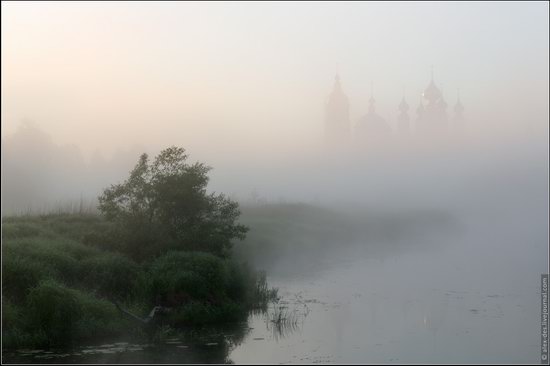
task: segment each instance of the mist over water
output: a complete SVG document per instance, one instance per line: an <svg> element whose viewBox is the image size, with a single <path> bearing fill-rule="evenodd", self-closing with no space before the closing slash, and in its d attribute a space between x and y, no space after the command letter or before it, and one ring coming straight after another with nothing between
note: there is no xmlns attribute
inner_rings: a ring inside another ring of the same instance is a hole
<svg viewBox="0 0 550 366"><path fill-rule="evenodd" d="M449 138L447 143L436 142L419 144L412 137L410 146L389 146L363 151L353 150L303 149L290 157L288 150L268 155L214 156L208 162L213 168L209 190L228 193L242 204L243 222L252 228L245 243L236 243L236 253L267 272L270 284L279 288L281 301L270 310L276 313L280 306L297 318L291 328L277 328L263 315L251 315L242 340L222 353L235 363L267 362L286 363L337 362L440 362L444 363L495 362L529 363L538 361L539 341L540 274L547 270L548 211L548 162L547 137L534 135L497 139ZM37 127L25 124L3 144L3 215L65 211L78 212L83 199L88 210L95 212L95 198L106 185L123 180L141 152L153 150L135 148L117 153L110 160L97 155L88 161L76 146L61 146ZM167 352L160 361L148 353L127 362L177 362L185 359ZM199 362L218 356L192 352ZM202 160L190 151L192 160ZM264 207L264 217L255 211Z"/></svg>
<svg viewBox="0 0 550 366"><path fill-rule="evenodd" d="M326 362L419 363L536 363L540 357L540 274L548 272L548 3L454 4L390 3L290 5L276 4L143 4L131 4L126 13L120 5L3 4L2 94L2 216L64 212L96 212L97 196L109 185L123 181L144 152L152 156L171 144L184 147L192 160L212 166L208 191L226 194L241 204L242 222L251 228L246 240L235 243L235 256L267 271L269 284L278 287L281 300L266 314L250 314L247 327L231 347L218 354L197 352L192 360L251 362L298 363ZM293 314L292 325L275 327L269 318L281 310ZM182 355L157 356L147 352L139 361L178 362ZM439 131L426 115L432 106L446 125ZM75 35L64 34L61 24L73 24ZM121 22L103 20L104 11Z"/></svg>

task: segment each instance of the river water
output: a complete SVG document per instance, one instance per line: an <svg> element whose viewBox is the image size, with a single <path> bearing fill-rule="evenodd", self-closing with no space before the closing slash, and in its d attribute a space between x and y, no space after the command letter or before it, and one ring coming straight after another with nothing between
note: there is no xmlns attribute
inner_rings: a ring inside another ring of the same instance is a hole
<svg viewBox="0 0 550 366"><path fill-rule="evenodd" d="M430 229L424 235L408 236L384 242L379 236L380 245L359 242L290 258L282 258L267 271L270 284L279 288L280 301L270 306L269 312L250 315L247 322L229 327L164 340L161 345L133 344L121 340L109 344L81 347L75 350L23 351L5 356L5 361L23 362L142 363L228 362L241 363L538 363L540 355L540 274L546 270L546 223L541 219L518 220L518 212L500 212L476 210L457 215L452 228ZM539 209L544 220L544 205L536 205Z"/></svg>
<svg viewBox="0 0 550 366"><path fill-rule="evenodd" d="M263 316L253 316L250 320L252 329L241 345L231 352L230 359L237 363L270 362L283 363L316 362L421 363L533 363L538 361L540 348L539 319L540 306L539 277L533 272L531 284L517 287L507 285L504 273L490 273L460 260L460 251L449 250L444 253L408 253L391 258L367 259L358 255L335 262L334 266L314 274L271 280L280 290L289 307L294 308L298 315L298 325L281 336L272 322ZM475 256L476 249L470 248Z"/></svg>
<svg viewBox="0 0 550 366"><path fill-rule="evenodd" d="M513 170L504 163L502 173L482 174L458 181L453 178L440 185L440 192L429 192L433 209L405 208L401 203L380 216L381 208L366 207L367 216L351 213L316 223L305 214L281 219L272 225L268 214L252 225L251 242L258 242L264 238L253 233L269 233L271 251L261 245L252 259L256 267L266 269L269 284L279 289L280 301L271 305L267 313L251 314L246 322L219 328L185 331L153 344L145 344L126 339L110 340L107 344L87 345L68 350L20 350L3 354L3 362L99 363L455 363L538 363L540 359L540 288L541 274L548 271L548 171L533 163L533 168L520 164ZM485 164L479 171L495 165ZM374 195L373 200L385 201Z"/></svg>

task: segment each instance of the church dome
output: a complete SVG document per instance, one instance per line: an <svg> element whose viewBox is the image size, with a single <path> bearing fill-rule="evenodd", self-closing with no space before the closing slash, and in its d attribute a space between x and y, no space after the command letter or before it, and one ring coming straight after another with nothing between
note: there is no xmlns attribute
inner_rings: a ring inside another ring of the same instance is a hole
<svg viewBox="0 0 550 366"><path fill-rule="evenodd" d="M341 86L340 79L338 75L336 75L333 89L328 98L328 103L331 104L341 104L345 105L348 104L348 99L346 95L343 91Z"/></svg>
<svg viewBox="0 0 550 366"><path fill-rule="evenodd" d="M434 102L441 98L441 91L437 87L434 82L433 79L425 90L423 94L423 97L428 101L433 103Z"/></svg>
<svg viewBox="0 0 550 366"><path fill-rule="evenodd" d="M366 134L367 138L369 136L375 137L373 136L387 136L391 135L392 131L391 127L383 117L374 112L370 112L361 118L358 122L358 126L362 133Z"/></svg>

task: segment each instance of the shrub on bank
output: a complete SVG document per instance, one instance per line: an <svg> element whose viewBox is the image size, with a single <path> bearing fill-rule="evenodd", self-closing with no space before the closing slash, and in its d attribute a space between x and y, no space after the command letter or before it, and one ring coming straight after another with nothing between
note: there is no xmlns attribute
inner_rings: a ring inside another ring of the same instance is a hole
<svg viewBox="0 0 550 366"><path fill-rule="evenodd" d="M266 306L267 302L276 297L276 292L267 288L265 281L265 276L253 270L247 264L239 264L229 259L224 259L208 253L172 251L156 259L151 265L145 276L144 286L147 298L152 302L160 303L168 307L174 308L174 312L170 317L178 324L195 324L237 320L247 309Z"/></svg>
<svg viewBox="0 0 550 366"><path fill-rule="evenodd" d="M205 301L216 304L224 300L238 301L247 305L251 304L263 295L268 299L272 294L267 287L264 274L251 269L247 264L201 252L194 252L172 251L156 259L151 265L147 273L148 281L146 285L149 292L149 299L154 300L160 298L168 302L176 294L186 294L181 298L186 298L190 301ZM178 305L177 299L172 299L172 305Z"/></svg>
<svg viewBox="0 0 550 366"><path fill-rule="evenodd" d="M119 300L127 310L138 316L145 317L155 305L161 304L173 308L166 320L173 325L193 325L216 324L244 320L249 309L260 307L272 298L265 282L265 277L246 265L233 260L202 252L171 251L149 262L139 264L119 253L88 245L52 232L49 223L56 218L10 218L9 222L16 227L21 223L36 222L38 236L13 236L3 239L2 250L3 254L2 277L3 291L2 342L4 348L41 347L87 341L122 334L143 334L139 324L123 316L109 300Z"/></svg>
<svg viewBox="0 0 550 366"><path fill-rule="evenodd" d="M3 317L3 325L9 332L6 346L14 345L39 346L50 346L67 345L77 341L118 334L126 330L128 326L112 303L98 298L78 290L69 288L51 279L39 283L36 287L30 289L25 303L20 311L13 311L14 305L7 305L8 313L7 317Z"/></svg>
<svg viewBox="0 0 550 366"><path fill-rule="evenodd" d="M94 257L83 259L81 263L83 271L83 282L86 288L96 291L98 295L114 300L122 300L133 296L136 288L138 277L140 273L140 267L130 259L113 253L104 253Z"/></svg>
<svg viewBox="0 0 550 366"><path fill-rule="evenodd" d="M2 276L2 298L6 297L15 303L21 303L25 300L28 290L36 285L42 280L58 276L48 267L43 266L41 262L21 256L13 256L3 255Z"/></svg>
<svg viewBox="0 0 550 366"><path fill-rule="evenodd" d="M33 222L8 222L2 224L2 237L5 239L13 239L33 237L37 236L44 233L40 226Z"/></svg>
<svg viewBox="0 0 550 366"><path fill-rule="evenodd" d="M163 150L151 162L147 154L142 154L126 181L107 187L98 198L100 211L105 218L114 224L124 252L140 263L163 254L170 250L201 251L224 257L230 257L233 239L244 239L248 228L238 223L240 212L238 204L222 194L207 193L208 173L211 168L201 163L190 164L185 149L173 146Z"/></svg>
<svg viewBox="0 0 550 366"><path fill-rule="evenodd" d="M72 214L49 215L36 217L5 218L1 221L7 228L3 237L3 273L2 282L10 308L2 324L10 334L3 346L65 345L75 341L125 332L130 327L111 301L118 300L137 317L144 316L153 306L162 305L172 308L170 320L177 324L200 324L225 322L240 319L251 308L263 306L275 293L267 288L265 278L245 265L235 263L230 259L233 240L244 239L248 228L238 223L240 212L238 204L222 194L207 194L208 167L201 163L188 164L184 148L171 147L162 151L152 162L144 153L127 180L107 188L99 198L99 209L104 216Z"/></svg>
<svg viewBox="0 0 550 366"><path fill-rule="evenodd" d="M223 286L224 282L224 260L208 253L173 251L158 258L151 264L146 276L146 282L145 286L148 297L152 303L160 301L167 306L177 306L193 300L218 302L224 294Z"/></svg>
<svg viewBox="0 0 550 366"><path fill-rule="evenodd" d="M243 305L230 300L217 305L213 305L207 302L191 301L177 308L168 316L171 323L177 326L188 326L234 322L241 320L247 315L247 308Z"/></svg>

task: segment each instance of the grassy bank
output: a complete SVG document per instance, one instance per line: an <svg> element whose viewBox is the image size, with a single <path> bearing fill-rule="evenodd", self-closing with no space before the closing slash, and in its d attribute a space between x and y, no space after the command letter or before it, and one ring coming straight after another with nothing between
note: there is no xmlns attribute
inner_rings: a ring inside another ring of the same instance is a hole
<svg viewBox="0 0 550 366"><path fill-rule="evenodd" d="M285 271L310 265L319 266L323 257L333 257L344 250L352 249L356 254L382 257L390 253L424 249L428 250L438 243L439 237L445 237L459 228L455 219L450 213L432 209L400 210L385 209L381 207L327 207L296 203L270 203L268 204L242 205L240 222L251 228L245 240L236 243L233 249L235 256L270 271Z"/></svg>
<svg viewBox="0 0 550 366"><path fill-rule="evenodd" d="M138 263L106 245L99 245L96 239L109 230L109 224L97 215L48 215L38 216L9 217L2 220L2 311L3 347L8 348L57 346L98 340L125 335L144 336L143 326L123 316L112 302L116 301L134 314L143 317L157 304L171 309L163 321L173 326L190 326L243 320L250 309L263 307L277 294L268 288L263 274L236 260L197 252L170 251L155 258Z"/></svg>
<svg viewBox="0 0 550 366"><path fill-rule="evenodd" d="M156 304L174 309L166 317L166 322L173 326L188 326L225 323L244 319L250 309L261 308L276 295L267 285L265 276L242 262L249 262L260 268L274 268L280 263L286 265L275 269L284 271L322 265L322 255L351 247L368 248L369 256L397 250L407 250L413 238L424 238L425 233L448 232L452 226L450 217L438 212L342 212L304 204L266 204L243 206L239 221L250 228L245 241L236 242L231 257L222 257L206 253L172 250L138 263L120 251L115 237L109 236L112 226L98 215L57 215L10 217L2 219L3 346L7 347L48 346L128 335L143 336L143 328L121 315L112 302L117 300L124 308L141 317L146 316ZM430 241L418 239L429 248Z"/></svg>

